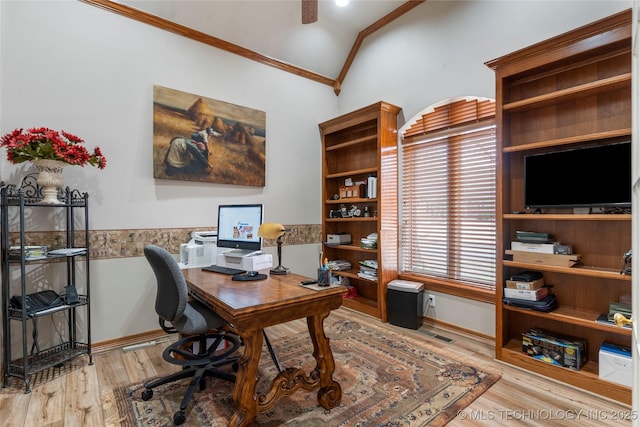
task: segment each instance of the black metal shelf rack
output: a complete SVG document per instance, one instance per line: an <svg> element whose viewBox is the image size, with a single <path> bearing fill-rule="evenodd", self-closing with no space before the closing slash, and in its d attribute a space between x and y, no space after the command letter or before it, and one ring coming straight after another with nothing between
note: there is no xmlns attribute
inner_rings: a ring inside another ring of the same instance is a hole
<svg viewBox="0 0 640 427"><path fill-rule="evenodd" d="M89 227L88 194L67 188L58 190L57 198L60 204L42 204L42 188L37 185L37 174L30 174L23 179L19 186L0 184L0 250L2 270L2 311L3 387L8 387L10 377L16 377L25 381L25 394L31 391L30 378L33 374L52 367L57 367L79 355L88 355L89 365L93 364L91 343ZM67 256L56 255L30 260L23 255L17 260L8 255L13 236L14 246L19 246L22 254L27 243L28 228L32 225L34 212L40 209L57 209L65 219L53 220L52 228L64 235L59 243L64 248L84 248ZM31 312L25 308L25 296L36 290L31 267L38 267L45 275L47 268L66 263L66 272L56 275L56 283L51 283L51 288L65 298L62 288L70 285L75 287L79 295L77 301ZM66 326L63 332L58 331L58 337L49 339L57 342L45 349L39 349L38 319L47 316L53 316L60 313L64 315ZM21 308L11 304L12 295L22 301Z"/></svg>

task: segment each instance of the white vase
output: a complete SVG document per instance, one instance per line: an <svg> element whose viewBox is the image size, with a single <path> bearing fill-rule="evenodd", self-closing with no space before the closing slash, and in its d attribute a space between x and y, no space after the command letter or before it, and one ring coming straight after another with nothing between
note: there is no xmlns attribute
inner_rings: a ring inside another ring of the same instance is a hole
<svg viewBox="0 0 640 427"><path fill-rule="evenodd" d="M63 183L62 171L67 164L61 161L46 159L32 161L39 171L36 183L42 188L43 198L40 203L51 204L61 204L62 202L58 200L57 194L58 192L58 188L62 187Z"/></svg>

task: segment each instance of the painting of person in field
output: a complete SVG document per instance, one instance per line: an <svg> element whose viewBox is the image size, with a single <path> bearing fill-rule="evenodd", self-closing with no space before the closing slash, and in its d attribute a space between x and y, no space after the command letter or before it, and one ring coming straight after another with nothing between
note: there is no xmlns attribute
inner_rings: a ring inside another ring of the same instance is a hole
<svg viewBox="0 0 640 427"><path fill-rule="evenodd" d="M266 113L261 111L159 86L154 86L153 125L153 148L154 178L194 181L251 186L265 186L266 120Z"/></svg>

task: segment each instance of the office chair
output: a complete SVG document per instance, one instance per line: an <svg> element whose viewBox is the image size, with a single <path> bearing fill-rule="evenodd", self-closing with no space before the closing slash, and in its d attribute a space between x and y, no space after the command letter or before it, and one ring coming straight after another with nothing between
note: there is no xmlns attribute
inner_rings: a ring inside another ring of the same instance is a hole
<svg viewBox="0 0 640 427"><path fill-rule="evenodd" d="M182 370L161 378L146 382L141 397L145 402L153 397L153 389L161 385L185 378L192 378L182 400L179 411L174 414L173 421L176 426L185 422L185 410L199 384L201 391L205 386L205 376L211 376L234 382L236 374L219 368L231 364L237 372L237 357L230 357L241 345L238 337L222 330L226 323L223 319L199 301L189 300L187 285L179 266L171 254L156 245L147 245L144 249L144 254L155 275L157 283L157 291L155 305L161 328L168 333L180 333L185 337L170 345L163 352L164 361L181 366ZM221 349L216 351L222 345Z"/></svg>

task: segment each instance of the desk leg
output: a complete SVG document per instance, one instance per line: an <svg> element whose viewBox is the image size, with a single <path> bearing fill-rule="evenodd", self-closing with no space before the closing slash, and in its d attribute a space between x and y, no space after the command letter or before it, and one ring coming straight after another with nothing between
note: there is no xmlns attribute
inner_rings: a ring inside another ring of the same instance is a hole
<svg viewBox="0 0 640 427"><path fill-rule="evenodd" d="M317 393L318 403L324 408L328 410L339 405L341 398L341 387L338 382L334 381L332 377L335 369L335 362L329 344L329 340L324 333L323 324L324 319L329 315L329 312L316 315L307 318L307 323L309 332L314 348L313 354L317 364L316 369L319 375L320 383L320 388Z"/></svg>
<svg viewBox="0 0 640 427"><path fill-rule="evenodd" d="M238 405L238 409L231 418L228 425L233 427L248 426L252 425L257 413L256 387L258 370L261 354L263 342L262 330L255 330L248 333L241 334L245 348L244 354L240 360L233 393L233 400Z"/></svg>

